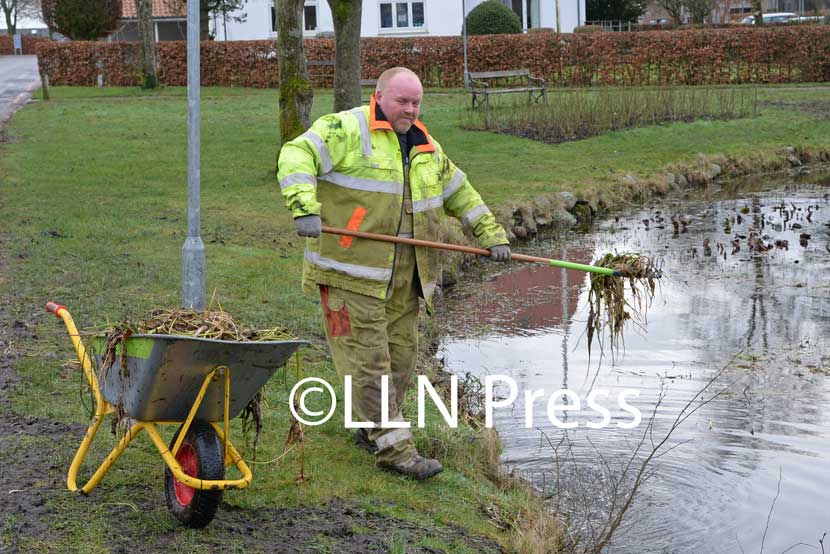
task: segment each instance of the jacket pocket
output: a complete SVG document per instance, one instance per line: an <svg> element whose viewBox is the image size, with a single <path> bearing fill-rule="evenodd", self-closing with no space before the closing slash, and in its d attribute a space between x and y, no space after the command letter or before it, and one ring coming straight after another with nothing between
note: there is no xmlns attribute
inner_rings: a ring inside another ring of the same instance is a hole
<svg viewBox="0 0 830 554"><path fill-rule="evenodd" d="M327 331L327 335L331 338L348 336L352 335L349 312L344 300L336 296L330 295L330 288L326 285L319 285Z"/></svg>

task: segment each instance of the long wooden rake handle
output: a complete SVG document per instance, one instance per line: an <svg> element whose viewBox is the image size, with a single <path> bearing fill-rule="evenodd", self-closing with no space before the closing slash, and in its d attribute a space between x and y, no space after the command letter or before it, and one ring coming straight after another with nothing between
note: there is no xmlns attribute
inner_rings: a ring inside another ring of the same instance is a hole
<svg viewBox="0 0 830 554"><path fill-rule="evenodd" d="M486 257L490 257L490 251L486 249L411 238L408 238L336 228L323 225L322 232L330 234L360 238L379 241L406 244L423 247L462 252ZM513 253L510 258L515 261L544 264L562 268L571 269L610 276L620 276L619 272L612 269L546 258Z"/></svg>

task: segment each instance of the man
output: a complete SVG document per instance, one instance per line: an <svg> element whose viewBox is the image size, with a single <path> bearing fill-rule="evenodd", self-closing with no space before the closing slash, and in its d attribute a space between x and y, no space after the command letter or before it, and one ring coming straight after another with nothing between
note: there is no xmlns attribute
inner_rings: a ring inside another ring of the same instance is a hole
<svg viewBox="0 0 830 554"><path fill-rule="evenodd" d="M496 261L509 261L510 249L506 234L464 175L449 159L418 118L423 92L419 78L412 71L398 66L382 73L369 105L322 117L305 133L284 145L280 153L278 179L299 236L307 237L302 285L306 292L320 293L326 325L326 336L339 376L351 375L354 408L360 420L375 423L374 429L361 429L354 439L375 453L378 466L422 481L442 471L440 462L419 456L408 428L381 428L381 375L389 377L388 412L390 421L403 422L400 406L415 366L417 351L417 323L420 295L431 312L432 300L440 270L438 250L321 233L322 222L333 227L436 241L441 211L460 219Z"/></svg>

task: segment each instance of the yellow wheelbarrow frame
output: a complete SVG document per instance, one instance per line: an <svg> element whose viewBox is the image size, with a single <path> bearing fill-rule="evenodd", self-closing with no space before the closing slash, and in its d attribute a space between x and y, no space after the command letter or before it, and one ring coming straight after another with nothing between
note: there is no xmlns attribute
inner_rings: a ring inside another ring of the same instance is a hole
<svg viewBox="0 0 830 554"><path fill-rule="evenodd" d="M90 358L71 315L66 307L50 301L45 308L63 321L81 363L84 374L95 398L95 410L93 419L71 463L67 478L67 486L70 491L88 494L96 487L131 442L142 430L147 433L175 478L189 487L200 490L216 490L243 489L249 486L252 480L252 472L230 440L229 432L230 382L230 369L218 364L205 378L185 421L140 421L132 425L115 447L111 451L88 481L79 487L77 483L78 473L105 416L115 411L115 407L104 399ZM223 444L226 467L235 466L241 474L241 478L230 480L202 480L186 474L176 459L176 455L198 411L209 385L217 379L224 379L224 416L222 428L216 422L210 422ZM171 451L159 432L157 426L174 424L183 426Z"/></svg>
<svg viewBox="0 0 830 554"><path fill-rule="evenodd" d="M148 409L133 407L137 412L131 412L126 400L124 404L128 415L136 420L84 485L78 486L78 474L105 416L114 412L117 408L104 397L112 395L111 376L104 376L105 382L103 388L94 369L93 361L82 340L71 315L65 306L50 301L45 308L63 321L81 363L84 374L95 400L94 415L69 468L66 483L70 491L87 494L95 488L131 442L143 431L147 433L176 481L193 489L203 491L219 491L248 488L252 480L252 472L230 440L229 422L232 404L235 413L239 412L254 393L298 347L308 342L299 340L246 343L200 339L192 337L152 336L153 345L175 343L179 346L199 342L199 350L163 350L190 369L186 371L175 368L176 386L180 386L186 372L190 380L190 394L180 395L178 404L157 410L155 405ZM201 479L187 473L176 458L198 414L201 420L208 420L222 446L222 450L215 453L217 464L221 459L225 467L235 466L241 475L239 479ZM236 390L236 396L232 400L230 387L231 371L226 364L213 364L213 355L218 353L240 364L238 374L242 384ZM158 425L181 425L171 448L163 439L158 429ZM255 368L258 373L251 373L251 368L246 368L244 360L228 352L229 344L235 349L240 348L248 355L247 363L252 364L251 353L260 356L254 359L261 365ZM144 375L171 377L160 366L149 365L151 371ZM223 384L223 395L219 397L217 389L208 390L211 384L221 380ZM191 525L180 519L187 526L204 526L214 516L210 515L199 519L200 523ZM141 395L148 405L165 399L147 395ZM201 378L202 380L192 405L188 407L189 398ZM212 420L219 419L220 404L222 409L222 426ZM145 340L149 335L133 335L136 340ZM178 419L186 410L188 414L184 420ZM127 356L126 345L122 355ZM189 358L192 354L199 359Z"/></svg>

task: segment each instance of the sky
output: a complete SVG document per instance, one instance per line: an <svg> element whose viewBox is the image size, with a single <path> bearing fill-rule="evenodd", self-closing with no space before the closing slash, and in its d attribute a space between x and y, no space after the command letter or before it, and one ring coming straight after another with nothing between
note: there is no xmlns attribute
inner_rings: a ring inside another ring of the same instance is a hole
<svg viewBox="0 0 830 554"><path fill-rule="evenodd" d="M22 18L18 18L17 25L17 29L40 28L45 29L46 27L44 23L38 19L25 18L21 17ZM5 31L7 28L5 18L0 11L0 30ZM41 34L46 34L45 31Z"/></svg>

